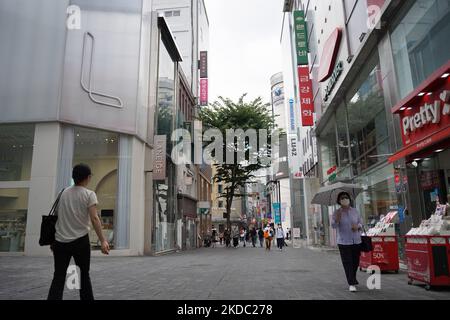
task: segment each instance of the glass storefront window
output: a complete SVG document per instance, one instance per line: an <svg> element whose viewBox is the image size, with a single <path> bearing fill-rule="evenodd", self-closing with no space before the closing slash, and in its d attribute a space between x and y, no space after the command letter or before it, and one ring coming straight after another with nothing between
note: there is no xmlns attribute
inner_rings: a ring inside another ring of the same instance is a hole
<svg viewBox="0 0 450 320"><path fill-rule="evenodd" d="M25 235L27 215L28 205L28 189L0 189L0 252L24 252Z"/></svg>
<svg viewBox="0 0 450 320"><path fill-rule="evenodd" d="M175 101L175 64L172 59L163 43L160 43L159 64L158 87L158 100L157 107L158 105L157 117L157 135L167 135L168 139L167 140L168 145L167 152L171 153L171 145L170 138L174 127Z"/></svg>
<svg viewBox="0 0 450 320"><path fill-rule="evenodd" d="M334 166L337 165L337 153L336 130L335 123L334 118L329 121L321 134L319 138L320 142L320 146L321 158L323 172L323 179L326 180L328 179L327 171Z"/></svg>
<svg viewBox="0 0 450 320"><path fill-rule="evenodd" d="M429 0L425 1L412 1L412 5L407 12L396 25L391 34L391 42L397 79L397 83L401 99L408 95L410 92L441 66L447 62L450 56L450 43L448 39L450 32L450 1L446 0Z"/></svg>
<svg viewBox="0 0 450 320"><path fill-rule="evenodd" d="M336 123L338 140L339 160L339 166L344 167L350 164L349 151L349 147L347 133L347 114L346 109L344 104L342 103L338 108L336 112Z"/></svg>
<svg viewBox="0 0 450 320"><path fill-rule="evenodd" d="M354 166L354 176L359 174L383 158L378 156L385 152L388 147L388 132L386 120L385 102L384 100L380 68L378 61L378 55L374 54L367 63L359 78L355 83L354 87L349 91L347 102L348 122L352 160L355 161Z"/></svg>
<svg viewBox="0 0 450 320"><path fill-rule="evenodd" d="M34 125L26 124L17 125L0 125L0 181L30 181L32 157L34 140Z"/></svg>
<svg viewBox="0 0 450 320"><path fill-rule="evenodd" d="M390 211L397 209L398 201L398 197L395 189L394 174L394 170L392 165L388 165L384 167L355 178L355 182L361 184L364 189L363 193L357 199L356 206L359 210L363 219L363 222L369 226L374 226L379 220L381 215L385 215Z"/></svg>
<svg viewBox="0 0 450 320"><path fill-rule="evenodd" d="M75 140L73 164L84 163L90 166L93 174L91 181L87 188L96 192L98 200L98 204L97 209L102 221L103 227L103 231L112 248L114 248L114 238L115 224L117 217L117 208L116 203L118 179L119 137L117 133L81 128L75 128ZM95 231L92 227L89 236L93 249L100 249L100 244Z"/></svg>
<svg viewBox="0 0 450 320"><path fill-rule="evenodd" d="M442 204L449 202L450 198L450 150L446 150L430 157L419 161L418 174L419 183L421 196L425 212L421 217L428 219L431 215L435 213L438 201Z"/></svg>
<svg viewBox="0 0 450 320"><path fill-rule="evenodd" d="M176 204L175 179L175 166L168 157L167 159L166 172L166 177L165 181L154 181L154 188L155 208L154 213L155 229L153 233L153 249L155 252L159 252L176 248L177 240L176 238L177 228Z"/></svg>
<svg viewBox="0 0 450 320"><path fill-rule="evenodd" d="M152 235L152 246L154 252L159 252L167 250L175 249L177 246L178 222L180 218L177 212L176 167L168 156L166 159L166 179L154 182L154 227ZM175 100L175 64L162 41L160 43L159 62L157 116L157 127L156 131L158 135L167 135L167 154L171 153L172 144L170 140L172 132L174 128Z"/></svg>

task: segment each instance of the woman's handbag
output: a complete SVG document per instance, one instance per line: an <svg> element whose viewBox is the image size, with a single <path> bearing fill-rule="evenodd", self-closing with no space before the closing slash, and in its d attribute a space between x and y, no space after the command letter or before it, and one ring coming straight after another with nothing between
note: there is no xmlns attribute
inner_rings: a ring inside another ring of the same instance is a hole
<svg viewBox="0 0 450 320"><path fill-rule="evenodd" d="M361 235L361 245L360 243L361 251L364 252L369 252L373 250L372 240L371 237L367 236L363 225L362 228L363 226L364 235Z"/></svg>
<svg viewBox="0 0 450 320"><path fill-rule="evenodd" d="M43 215L42 218L39 242L40 246L44 246L53 244L55 240L55 236L56 230L55 228L58 216L57 215L58 206L61 195L64 190L63 188L59 194L52 207L48 216Z"/></svg>

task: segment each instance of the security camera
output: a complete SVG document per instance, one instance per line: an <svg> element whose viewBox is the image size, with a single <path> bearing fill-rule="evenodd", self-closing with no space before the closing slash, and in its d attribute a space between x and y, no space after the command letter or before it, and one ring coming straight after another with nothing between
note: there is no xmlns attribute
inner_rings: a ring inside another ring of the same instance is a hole
<svg viewBox="0 0 450 320"><path fill-rule="evenodd" d="M414 160L411 164L414 168L417 168L418 166L418 162Z"/></svg>

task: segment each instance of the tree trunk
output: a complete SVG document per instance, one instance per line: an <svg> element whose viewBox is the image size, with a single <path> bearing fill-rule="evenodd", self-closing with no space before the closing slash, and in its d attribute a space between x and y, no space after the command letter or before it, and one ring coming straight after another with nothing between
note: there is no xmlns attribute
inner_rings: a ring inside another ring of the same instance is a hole
<svg viewBox="0 0 450 320"><path fill-rule="evenodd" d="M231 209L233 197L235 195L231 194L227 194L226 203L226 209L227 227L230 232L231 230Z"/></svg>
<svg viewBox="0 0 450 320"><path fill-rule="evenodd" d="M228 199L227 197L226 211L227 227L230 232L231 230L231 221L230 217L231 211L231 201L230 204Z"/></svg>

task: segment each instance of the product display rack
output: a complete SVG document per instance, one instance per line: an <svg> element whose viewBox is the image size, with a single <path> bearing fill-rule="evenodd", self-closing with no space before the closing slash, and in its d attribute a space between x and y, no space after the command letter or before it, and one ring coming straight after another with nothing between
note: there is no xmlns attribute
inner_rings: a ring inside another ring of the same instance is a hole
<svg viewBox="0 0 450 320"><path fill-rule="evenodd" d="M389 235L389 236L378 235L376 236L371 236L373 248L373 250L369 252L361 252L360 263L359 267L361 271L367 269L369 266L374 265L378 266L382 272L387 272L389 271L397 273L399 272L399 264L398 241L398 237Z"/></svg>
<svg viewBox="0 0 450 320"><path fill-rule="evenodd" d="M450 235L407 235L406 237L405 250L406 258L407 260L409 284L412 285L414 280L425 283L425 289L430 290L432 286L450 286Z"/></svg>

